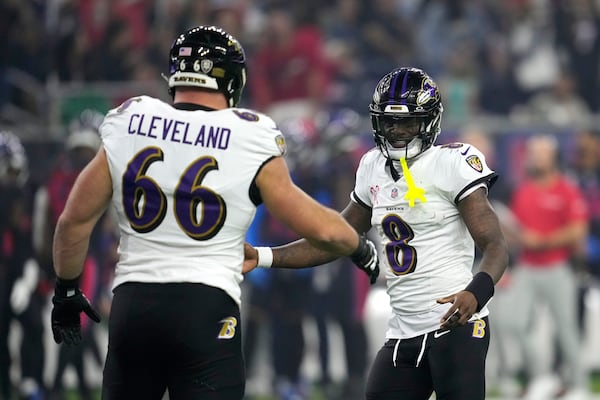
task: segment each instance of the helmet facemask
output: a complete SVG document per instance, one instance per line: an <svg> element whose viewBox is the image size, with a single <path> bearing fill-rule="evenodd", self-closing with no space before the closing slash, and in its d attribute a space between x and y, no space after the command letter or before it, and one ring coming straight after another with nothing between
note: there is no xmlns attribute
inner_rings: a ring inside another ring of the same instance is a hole
<svg viewBox="0 0 600 400"><path fill-rule="evenodd" d="M387 158L394 161L398 161L402 158L410 159L416 157L429 148L435 141L440 131L441 114L433 115L412 116L396 115L389 113L376 114L372 113L371 117L374 131L375 140L380 150Z"/></svg>
<svg viewBox="0 0 600 400"><path fill-rule="evenodd" d="M369 107L372 122L375 141L384 156L393 161L398 161L403 158L408 159L417 157L432 146L440 132L441 115L443 111L440 94L436 83L423 71L417 68L409 68L403 67L394 70L381 78L374 92L372 101Z"/></svg>

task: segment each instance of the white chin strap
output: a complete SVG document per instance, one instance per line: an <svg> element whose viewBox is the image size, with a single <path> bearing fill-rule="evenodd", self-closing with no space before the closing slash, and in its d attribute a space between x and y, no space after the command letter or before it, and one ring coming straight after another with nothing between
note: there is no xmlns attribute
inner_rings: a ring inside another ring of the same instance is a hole
<svg viewBox="0 0 600 400"><path fill-rule="evenodd" d="M422 150L422 140L419 138L413 138L407 145L406 147L400 148L396 148L389 144L386 139L385 143L386 149L389 156L393 161L398 161L402 158L410 159L420 154Z"/></svg>

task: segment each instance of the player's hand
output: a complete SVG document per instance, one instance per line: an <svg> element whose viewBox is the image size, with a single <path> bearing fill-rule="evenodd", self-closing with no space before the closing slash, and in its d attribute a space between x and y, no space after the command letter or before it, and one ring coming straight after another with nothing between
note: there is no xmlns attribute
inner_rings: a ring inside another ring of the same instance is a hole
<svg viewBox="0 0 600 400"><path fill-rule="evenodd" d="M474 295L468 291L462 291L457 293L437 300L437 303L442 304L449 303L453 303L441 320L440 330L446 330L451 329L465 324L472 316L476 311L478 303Z"/></svg>
<svg viewBox="0 0 600 400"><path fill-rule="evenodd" d="M67 345L75 345L81 343L81 330L80 313L85 312L94 322L100 322L100 315L94 310L86 297L79 288L79 278L68 280L57 278L55 285L55 293L52 299L53 306L51 314L51 325L54 341L59 344L63 342Z"/></svg>
<svg viewBox="0 0 600 400"><path fill-rule="evenodd" d="M258 259L258 253L256 249L248 243L244 243L244 258L242 272L243 274L247 273L251 271L257 267Z"/></svg>
<svg viewBox="0 0 600 400"><path fill-rule="evenodd" d="M355 263L357 267L365 272L368 276L370 280L370 284L374 284L376 281L379 274L379 264L378 255L374 243L365 237L360 235L359 241L359 245L357 249L354 253L350 255L351 260Z"/></svg>

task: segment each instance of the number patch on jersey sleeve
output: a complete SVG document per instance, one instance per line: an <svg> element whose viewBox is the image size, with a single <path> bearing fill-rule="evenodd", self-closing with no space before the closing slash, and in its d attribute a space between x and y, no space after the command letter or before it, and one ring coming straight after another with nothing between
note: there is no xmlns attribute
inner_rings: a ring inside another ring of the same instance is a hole
<svg viewBox="0 0 600 400"><path fill-rule="evenodd" d="M453 142L453 143L444 144L439 147L443 148L447 148L452 149L459 148L465 145L464 144L464 143L457 142Z"/></svg>
<svg viewBox="0 0 600 400"><path fill-rule="evenodd" d="M118 112L116 113L120 113L126 110L133 102L137 102L141 101L141 98L137 97L132 97L134 98L130 98L121 104L116 111Z"/></svg>
<svg viewBox="0 0 600 400"><path fill-rule="evenodd" d="M258 115L248 111L245 111L235 110L232 112L240 118L244 120L252 122L256 122L260 120Z"/></svg>

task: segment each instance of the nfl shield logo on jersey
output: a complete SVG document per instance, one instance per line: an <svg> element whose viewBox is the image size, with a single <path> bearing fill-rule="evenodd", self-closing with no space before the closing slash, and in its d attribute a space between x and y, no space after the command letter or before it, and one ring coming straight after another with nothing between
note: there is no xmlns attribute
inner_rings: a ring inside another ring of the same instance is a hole
<svg viewBox="0 0 600 400"><path fill-rule="evenodd" d="M393 188L391 192L391 198L393 199L397 198L398 194L398 190L397 188Z"/></svg>

